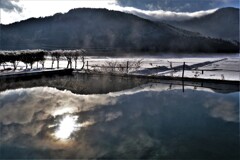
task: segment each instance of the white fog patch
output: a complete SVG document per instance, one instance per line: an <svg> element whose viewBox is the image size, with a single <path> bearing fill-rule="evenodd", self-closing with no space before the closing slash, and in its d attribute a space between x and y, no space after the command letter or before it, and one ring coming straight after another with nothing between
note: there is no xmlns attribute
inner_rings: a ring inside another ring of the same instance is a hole
<svg viewBox="0 0 240 160"><path fill-rule="evenodd" d="M132 7L125 7L115 6L114 8L113 6L113 10L122 11L120 12L130 13L145 19L147 19L155 21L161 21L165 20L172 21L177 21L188 20L193 18L197 18L213 13L219 9L213 9L204 11L190 12L177 12L160 10L156 10L152 11L148 10L143 10Z"/></svg>

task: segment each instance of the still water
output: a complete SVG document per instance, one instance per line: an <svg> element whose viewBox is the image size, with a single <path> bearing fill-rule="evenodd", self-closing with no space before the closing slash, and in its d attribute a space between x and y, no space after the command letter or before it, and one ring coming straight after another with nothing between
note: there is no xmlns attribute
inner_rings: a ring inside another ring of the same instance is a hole
<svg viewBox="0 0 240 160"><path fill-rule="evenodd" d="M184 92L177 87L171 87L161 84L152 83L131 89L103 94L90 94L86 95L73 93L67 90L60 90L50 87L39 87L14 89L0 92L0 125L1 129L0 150L0 159L14 158L19 159L70 159L93 158L124 159L233 159L239 159L239 92L229 93L224 94L220 93L215 93L209 89L196 90L185 88Z"/></svg>

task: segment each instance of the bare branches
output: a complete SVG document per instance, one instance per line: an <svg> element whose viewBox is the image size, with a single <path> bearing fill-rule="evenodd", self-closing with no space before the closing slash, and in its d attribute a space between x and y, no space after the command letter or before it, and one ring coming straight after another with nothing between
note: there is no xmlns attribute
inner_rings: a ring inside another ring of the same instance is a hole
<svg viewBox="0 0 240 160"><path fill-rule="evenodd" d="M119 61L108 61L103 64L104 65L102 65L97 66L99 65L92 66L96 72L97 68L98 68L99 71L109 73L129 73L127 72L138 70L141 66L141 65L143 62L142 58L141 60L133 61L117 62Z"/></svg>
<svg viewBox="0 0 240 160"><path fill-rule="evenodd" d="M75 69L77 69L77 60L82 56L83 58L83 54L85 53L85 50L80 49L78 50L54 50L49 52L49 56L51 57L52 63L52 69L53 67L54 62L56 59L57 63L57 68L59 68L59 60L60 62L61 57L67 60L67 68L72 68L72 62L74 59L75 63ZM82 60L84 64L84 61L82 57Z"/></svg>
<svg viewBox="0 0 240 160"><path fill-rule="evenodd" d="M23 50L19 51L4 51L0 52L0 64L2 64L8 62L12 63L15 71L20 60L21 61L24 63L25 63L27 69L28 64L32 67L35 62L44 60L44 57L46 52L42 50Z"/></svg>

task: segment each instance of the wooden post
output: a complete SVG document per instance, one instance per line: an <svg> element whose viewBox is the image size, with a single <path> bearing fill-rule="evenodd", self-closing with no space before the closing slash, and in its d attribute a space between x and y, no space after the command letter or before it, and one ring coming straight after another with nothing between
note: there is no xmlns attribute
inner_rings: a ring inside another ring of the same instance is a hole
<svg viewBox="0 0 240 160"><path fill-rule="evenodd" d="M129 66L129 61L127 61L127 66L126 71L128 74Z"/></svg>
<svg viewBox="0 0 240 160"><path fill-rule="evenodd" d="M182 71L183 69L182 74L182 78L184 78L185 65L185 61L183 64L183 67Z"/></svg>

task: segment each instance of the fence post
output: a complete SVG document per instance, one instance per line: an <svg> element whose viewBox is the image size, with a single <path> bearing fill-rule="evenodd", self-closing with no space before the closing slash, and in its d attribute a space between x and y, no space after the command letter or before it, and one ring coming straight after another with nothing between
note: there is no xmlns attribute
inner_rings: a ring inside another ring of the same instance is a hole
<svg viewBox="0 0 240 160"><path fill-rule="evenodd" d="M127 61L127 68L126 69L128 74L129 66L129 61Z"/></svg>
<svg viewBox="0 0 240 160"><path fill-rule="evenodd" d="M185 61L183 64L183 65L182 78L184 78L185 65Z"/></svg>

